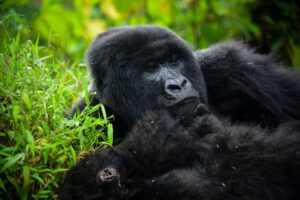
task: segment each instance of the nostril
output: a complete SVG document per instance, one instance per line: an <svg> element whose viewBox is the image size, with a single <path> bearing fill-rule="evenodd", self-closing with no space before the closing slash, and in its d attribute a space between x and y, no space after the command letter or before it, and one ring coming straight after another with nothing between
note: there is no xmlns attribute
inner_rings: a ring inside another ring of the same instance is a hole
<svg viewBox="0 0 300 200"><path fill-rule="evenodd" d="M183 87L187 84L187 80L183 80L182 84L181 82L181 87Z"/></svg>
<svg viewBox="0 0 300 200"><path fill-rule="evenodd" d="M177 93L181 91L181 87L179 85L173 84L171 84L167 86L167 89L174 93Z"/></svg>

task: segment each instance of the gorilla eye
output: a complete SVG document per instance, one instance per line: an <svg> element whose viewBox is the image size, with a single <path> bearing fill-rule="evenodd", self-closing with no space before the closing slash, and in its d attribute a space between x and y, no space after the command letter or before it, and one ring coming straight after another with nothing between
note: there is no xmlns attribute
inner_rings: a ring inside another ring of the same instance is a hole
<svg viewBox="0 0 300 200"><path fill-rule="evenodd" d="M171 57L170 63L174 63L178 62L178 56L175 54L174 53Z"/></svg>
<svg viewBox="0 0 300 200"><path fill-rule="evenodd" d="M147 69L148 72L152 72L156 70L157 68L157 64L153 62L149 62L147 65L146 71Z"/></svg>

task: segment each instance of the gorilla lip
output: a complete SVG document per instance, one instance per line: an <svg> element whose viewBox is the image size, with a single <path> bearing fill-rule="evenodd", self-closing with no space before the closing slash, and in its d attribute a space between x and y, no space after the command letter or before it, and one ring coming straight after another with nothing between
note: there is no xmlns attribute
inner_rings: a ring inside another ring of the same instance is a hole
<svg viewBox="0 0 300 200"><path fill-rule="evenodd" d="M187 97L183 99L182 99L172 102L169 103L168 101L166 104L166 105L168 108L178 105L186 104L192 102L198 102L199 100L198 96L189 96L191 97Z"/></svg>

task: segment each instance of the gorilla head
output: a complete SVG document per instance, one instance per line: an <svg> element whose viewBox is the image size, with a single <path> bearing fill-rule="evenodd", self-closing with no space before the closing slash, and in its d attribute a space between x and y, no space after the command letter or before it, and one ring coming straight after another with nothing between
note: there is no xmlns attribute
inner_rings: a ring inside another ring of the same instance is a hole
<svg viewBox="0 0 300 200"><path fill-rule="evenodd" d="M198 64L193 55L192 51L186 43L179 37L170 31L160 27L154 26L136 26L130 27L114 28L100 35L92 44L87 55L91 73L94 80L93 85L101 101L119 117L130 126L148 110L154 110L162 108L166 108L174 114L182 116L188 116L199 103L207 103L207 98L206 89L202 73Z"/></svg>

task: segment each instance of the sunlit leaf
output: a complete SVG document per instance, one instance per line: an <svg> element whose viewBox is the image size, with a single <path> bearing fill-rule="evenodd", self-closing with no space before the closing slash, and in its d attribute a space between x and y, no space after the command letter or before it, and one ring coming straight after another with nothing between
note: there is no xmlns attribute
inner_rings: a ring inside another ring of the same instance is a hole
<svg viewBox="0 0 300 200"><path fill-rule="evenodd" d="M95 38L96 38L97 35L105 31L106 29L106 25L105 21L98 19L99 20L86 21L85 25L86 27L87 34L85 36L88 41L90 41Z"/></svg>
<svg viewBox="0 0 300 200"><path fill-rule="evenodd" d="M21 96L22 99L28 109L31 109L31 103L30 99L28 95L24 90Z"/></svg>
<svg viewBox="0 0 300 200"><path fill-rule="evenodd" d="M113 19L120 19L122 18L122 14L119 12L118 11L113 3L113 1L111 0L104 0L102 4L101 3L101 8L106 15Z"/></svg>
<svg viewBox="0 0 300 200"><path fill-rule="evenodd" d="M112 124L108 124L107 127L107 138L108 142L110 145L111 147L113 144L113 128Z"/></svg>
<svg viewBox="0 0 300 200"><path fill-rule="evenodd" d="M13 118L15 123L17 123L17 122L19 118L19 106L18 105L14 105L13 110Z"/></svg>

